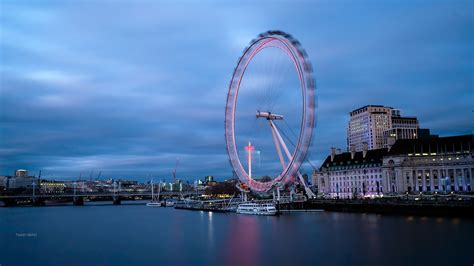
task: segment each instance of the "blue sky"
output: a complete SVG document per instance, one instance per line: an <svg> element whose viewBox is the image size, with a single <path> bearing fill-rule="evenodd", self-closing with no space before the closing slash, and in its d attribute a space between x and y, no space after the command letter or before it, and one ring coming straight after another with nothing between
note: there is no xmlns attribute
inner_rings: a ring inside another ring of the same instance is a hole
<svg viewBox="0 0 474 266"><path fill-rule="evenodd" d="M192 180L209 174L222 178L231 176L225 145L223 120L227 88L237 60L248 43L260 33L274 28L290 33L302 43L315 69L318 103L318 117L309 159L318 166L327 155L330 145L345 149L348 112L363 105L380 104L401 108L403 115L417 116L422 126L440 136L473 133L474 5L472 1L273 1L254 3L250 1L227 3L223 1L85 1L0 1L0 174L11 174L15 168L27 168L34 174L41 170L46 177L71 178L101 171L104 177L131 177L144 180L150 176L170 178L176 158L180 158L177 176ZM306 164L303 168L308 173L311 168Z"/></svg>

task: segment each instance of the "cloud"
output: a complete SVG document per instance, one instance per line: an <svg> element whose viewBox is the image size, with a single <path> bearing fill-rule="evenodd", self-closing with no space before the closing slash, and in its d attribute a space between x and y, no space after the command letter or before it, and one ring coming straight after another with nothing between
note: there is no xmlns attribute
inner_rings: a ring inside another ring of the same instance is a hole
<svg viewBox="0 0 474 266"><path fill-rule="evenodd" d="M471 14L472 3L430 3L422 6L405 3L364 4L312 3L307 2L266 4L136 2L87 2L74 3L47 1L38 4L4 0L0 17L0 57L0 174L10 174L17 168L26 168L36 173L40 170L56 178L75 178L81 173L104 170L104 175L143 179L151 175L170 178L176 157L181 158L177 176L190 179L211 174L221 178L232 176L225 147L224 130L224 111L228 85L235 65L243 50L259 33L271 29L281 29L289 32L301 42L314 66L318 90L318 119L309 158L316 166L325 158L331 145L344 149L348 111L367 104L383 104L401 108L404 115L417 116L422 125L441 135L461 134L472 131L472 88L474 27ZM274 76L255 75L248 80L247 89L264 87L276 80ZM252 135L252 127L239 133L240 140ZM278 164L262 165L262 172L275 170ZM282 102L282 95L276 93L270 102ZM303 169L308 173L312 168L306 163ZM288 100L288 106L294 105L294 100ZM256 109L249 102L248 110ZM266 126L258 129L265 133Z"/></svg>
<svg viewBox="0 0 474 266"><path fill-rule="evenodd" d="M68 85L75 84L83 82L86 77L84 76L68 74L61 71L49 70L41 70L39 71L35 71L25 74L25 78L35 81L50 83L67 88Z"/></svg>

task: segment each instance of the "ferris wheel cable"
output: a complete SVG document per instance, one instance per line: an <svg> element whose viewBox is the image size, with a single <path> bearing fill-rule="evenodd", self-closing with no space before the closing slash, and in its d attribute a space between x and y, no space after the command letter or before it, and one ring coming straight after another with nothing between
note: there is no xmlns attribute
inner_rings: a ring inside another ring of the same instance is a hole
<svg viewBox="0 0 474 266"><path fill-rule="evenodd" d="M275 103L278 104L282 104L281 98L286 96L288 92L293 90L286 89L290 84L293 85L293 80L289 77L293 77L294 72L290 72L294 69L288 65L284 64L279 64L280 67L278 75L277 74L278 80L278 85L279 87L277 88L278 92L276 91ZM280 60L280 63L285 62L282 60ZM284 55L280 52L280 56ZM281 107L283 106L278 106Z"/></svg>
<svg viewBox="0 0 474 266"><path fill-rule="evenodd" d="M268 107L270 100L270 96L273 91L272 88L273 84L272 83L274 79L273 76L273 69L274 61L273 63L274 57L270 55L272 54L272 50L267 48L263 51L262 52L262 57L268 58L269 57L262 66L261 75L262 75L264 79L264 83L262 85L263 89L262 90L263 102L266 107L265 109L268 109Z"/></svg>
<svg viewBox="0 0 474 266"><path fill-rule="evenodd" d="M285 91L285 81L287 80L284 80L283 76L285 76L285 70L288 68L283 68L279 62L279 66L277 71L275 75L276 75L276 83L273 89L272 98L270 109L273 110L282 110L286 105L280 100L284 97L287 96L288 92L289 91Z"/></svg>
<svg viewBox="0 0 474 266"><path fill-rule="evenodd" d="M283 84L284 74L283 76L284 67L285 67L283 63L284 62L283 57L283 52L279 51L278 51L276 75L277 77L275 81L275 92L274 99L276 103L282 94L280 92Z"/></svg>
<svg viewBox="0 0 474 266"><path fill-rule="evenodd" d="M276 94L275 101L281 104L281 103L282 102L278 101L284 94L284 92L288 92L285 89L287 80L284 78L288 77L288 72L289 68L288 65L284 64L286 57L285 59L284 53L280 51L279 56L279 67L277 75L277 79L278 93L276 90Z"/></svg>
<svg viewBox="0 0 474 266"><path fill-rule="evenodd" d="M277 73L277 62L276 57L277 59L278 54L275 54L273 47L269 47L267 51L268 56L270 57L268 61L268 65L266 67L265 77L270 78L270 82L265 84L265 90L264 92L266 96L265 98L267 107L267 111L272 111L271 107L274 101L275 96L276 92L275 94L276 81L279 76Z"/></svg>
<svg viewBox="0 0 474 266"><path fill-rule="evenodd" d="M286 139L292 146L294 148L296 148L295 144L292 141L282 129L283 128L279 127L275 122L274 124L276 128L277 128L279 132L281 132Z"/></svg>
<svg viewBox="0 0 474 266"><path fill-rule="evenodd" d="M308 162L310 166L311 166L314 171L316 171L318 168L312 164L312 162L308 159L310 156L309 157L310 153L309 151L308 154L305 158L305 161Z"/></svg>
<svg viewBox="0 0 474 266"><path fill-rule="evenodd" d="M309 150L308 153L306 157L303 159L307 162L308 162L313 169L313 170L317 170L317 169L311 162L308 158L309 158L310 152ZM285 133L282 129L278 128L293 146L293 147L295 146L289 139ZM289 128L291 132L292 131L291 127L289 127L288 123L284 120L283 120L286 124L288 128ZM296 133L295 135L293 131L293 134L296 138Z"/></svg>
<svg viewBox="0 0 474 266"><path fill-rule="evenodd" d="M292 129L286 120L283 120L285 124L288 128L290 131L291 134L292 132L293 137L297 138L297 135L296 134Z"/></svg>
<svg viewBox="0 0 474 266"><path fill-rule="evenodd" d="M269 50L270 62L270 64L269 73L271 78L270 79L270 84L269 88L271 92L274 92L275 80L276 80L275 76L276 70L276 56L272 55L274 54L274 52L273 49Z"/></svg>
<svg viewBox="0 0 474 266"><path fill-rule="evenodd" d="M276 108L281 106L276 106L281 104L278 99L283 95L282 91L283 79L283 71L282 56L283 52L279 51L275 51L276 55L275 57L276 59L274 70L271 74L276 78L273 78L273 82L271 90L272 90L270 106L270 110L276 110Z"/></svg>
<svg viewBox="0 0 474 266"><path fill-rule="evenodd" d="M292 132L292 136L294 139L298 139L298 137L294 132L290 126L287 121L284 120L284 123L290 132L291 134ZM289 139L291 138L289 137L288 137Z"/></svg>
<svg viewBox="0 0 474 266"><path fill-rule="evenodd" d="M261 105L263 104L265 99L264 97L266 88L268 81L267 77L265 74L264 69L264 64L257 64L258 66L256 70L256 76L257 74L256 80L262 79L261 85L259 86L262 86L262 89L256 89L256 92L259 96L258 100L260 104L260 108L264 107Z"/></svg>

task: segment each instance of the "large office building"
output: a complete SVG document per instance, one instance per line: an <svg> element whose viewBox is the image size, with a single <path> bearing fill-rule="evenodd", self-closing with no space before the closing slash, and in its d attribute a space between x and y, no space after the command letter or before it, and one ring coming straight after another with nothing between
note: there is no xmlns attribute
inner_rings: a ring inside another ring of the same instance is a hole
<svg viewBox="0 0 474 266"><path fill-rule="evenodd" d="M350 118L347 131L347 150L354 146L356 151L362 151L364 143L367 143L369 150L383 148L383 132L392 128L391 121L391 112L392 108L379 105L368 105L350 112Z"/></svg>
<svg viewBox="0 0 474 266"><path fill-rule="evenodd" d="M313 183L317 184L319 196L338 198L380 197L385 195L416 194L425 194L474 193L474 135L433 138L409 139L399 139L391 146L382 149L368 150L368 144L360 153L354 150L338 154L333 147L331 153L326 159L318 171L313 174Z"/></svg>
<svg viewBox="0 0 474 266"><path fill-rule="evenodd" d="M400 114L400 110L380 105L367 105L350 112L350 118L347 130L347 151L351 150L351 148L355 148L356 151L362 151L364 143L367 143L369 150L375 149L388 148L391 144L392 146L397 139L414 139L418 138L419 125L417 117L402 117Z"/></svg>
<svg viewBox="0 0 474 266"><path fill-rule="evenodd" d="M401 117L398 112L398 115L392 115L391 120L391 128L384 131L382 138L382 147L386 148L394 144L397 139L414 139L419 138L419 123L417 117Z"/></svg>

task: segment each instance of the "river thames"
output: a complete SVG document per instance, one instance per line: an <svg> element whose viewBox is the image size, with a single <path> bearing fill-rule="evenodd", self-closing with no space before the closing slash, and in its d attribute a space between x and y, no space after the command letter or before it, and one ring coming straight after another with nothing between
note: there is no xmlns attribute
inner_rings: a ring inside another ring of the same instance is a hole
<svg viewBox="0 0 474 266"><path fill-rule="evenodd" d="M219 213L179 210L171 208L151 208L143 205L97 206L87 202L85 206L31 207L0 208L0 266L21 265L470 265L474 264L474 223L473 219L382 215L328 212L286 213L277 217L248 216L229 213Z"/></svg>

